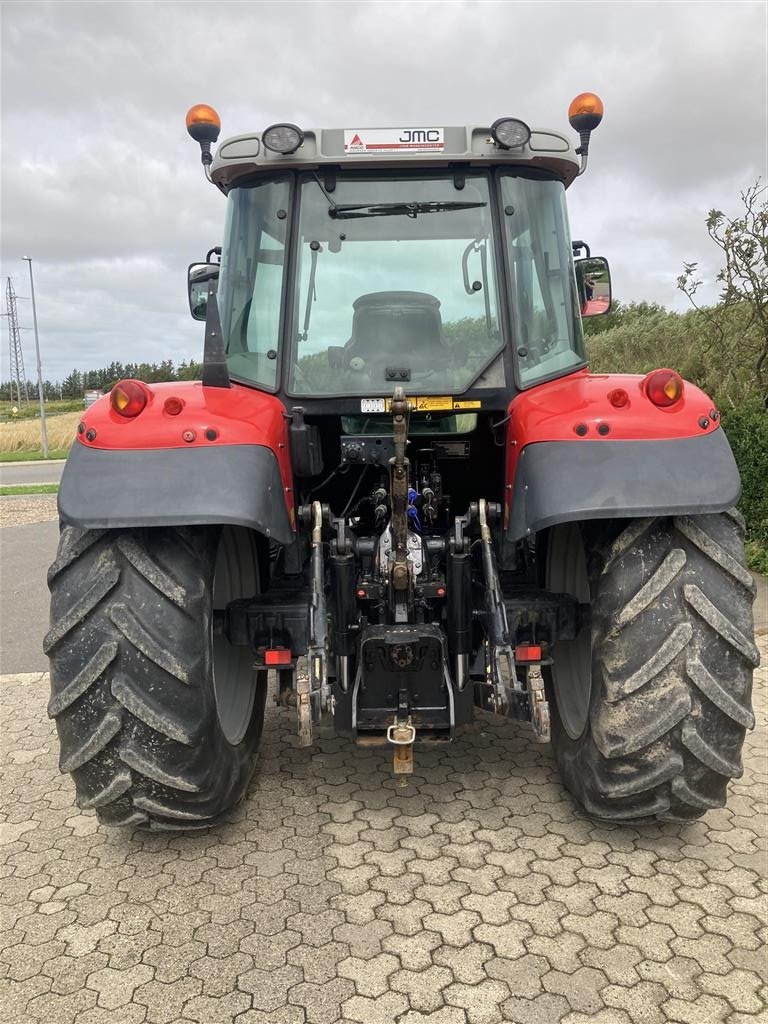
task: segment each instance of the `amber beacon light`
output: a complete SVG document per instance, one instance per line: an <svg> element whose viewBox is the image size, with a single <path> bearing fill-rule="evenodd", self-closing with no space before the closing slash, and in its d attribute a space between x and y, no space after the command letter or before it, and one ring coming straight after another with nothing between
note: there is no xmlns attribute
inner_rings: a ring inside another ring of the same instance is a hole
<svg viewBox="0 0 768 1024"><path fill-rule="evenodd" d="M199 143L201 150L201 162L207 166L212 163L211 145L217 141L221 127L221 122L218 114L214 108L205 104L197 104L190 108L186 116L186 127L190 136Z"/></svg>
<svg viewBox="0 0 768 1024"><path fill-rule="evenodd" d="M591 132L600 124L604 113L604 107L602 101L595 93L581 93L571 102L568 112L569 122L574 129L580 133L584 131Z"/></svg>
<svg viewBox="0 0 768 1024"><path fill-rule="evenodd" d="M586 171L591 132L601 123L604 112L603 102L596 94L587 91L576 96L570 105L568 110L569 124L579 133L580 145L575 151L581 158L581 167L579 171L579 175Z"/></svg>

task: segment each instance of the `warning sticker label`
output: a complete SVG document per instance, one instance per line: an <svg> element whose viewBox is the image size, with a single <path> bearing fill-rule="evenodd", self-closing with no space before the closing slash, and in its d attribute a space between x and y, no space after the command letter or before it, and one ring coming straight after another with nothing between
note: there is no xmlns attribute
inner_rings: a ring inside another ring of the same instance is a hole
<svg viewBox="0 0 768 1024"><path fill-rule="evenodd" d="M421 397L406 395L412 412L429 412L458 411L472 409L479 409L483 406L480 400L458 400L448 396L425 396ZM386 412L391 411L391 399L386 399Z"/></svg>
<svg viewBox="0 0 768 1024"><path fill-rule="evenodd" d="M442 152L444 148L444 130L440 128L394 128L390 129L370 129L344 130L344 148L346 153Z"/></svg>

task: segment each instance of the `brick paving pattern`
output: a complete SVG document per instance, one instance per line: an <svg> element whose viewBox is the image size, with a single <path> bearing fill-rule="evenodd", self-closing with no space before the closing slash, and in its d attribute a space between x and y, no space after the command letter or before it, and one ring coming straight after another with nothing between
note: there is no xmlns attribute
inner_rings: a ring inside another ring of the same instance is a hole
<svg viewBox="0 0 768 1024"><path fill-rule="evenodd" d="M580 815L560 784L549 748L537 746L522 726L484 716L451 748L416 750L416 774L404 785L391 775L387 755L327 739L315 755L297 748L291 714L270 709L259 766L246 801L215 830L192 834L107 831L75 807L72 781L58 774L54 728L45 715L47 676L6 676L0 686L4 807L0 867L0 1018L7 1024L410 1024L587 1024L753 1022L766 1019L766 899L766 717L768 637L763 637L755 698L758 727L746 740L744 776L733 784L728 806L695 823L630 828L594 823Z"/></svg>

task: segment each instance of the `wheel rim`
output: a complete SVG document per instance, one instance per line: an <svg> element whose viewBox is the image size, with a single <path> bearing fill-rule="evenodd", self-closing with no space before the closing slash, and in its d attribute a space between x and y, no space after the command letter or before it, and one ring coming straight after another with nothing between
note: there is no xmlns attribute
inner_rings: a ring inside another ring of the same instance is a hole
<svg viewBox="0 0 768 1024"><path fill-rule="evenodd" d="M229 744L236 745L243 740L251 720L259 677L253 666L253 655L249 648L232 645L223 633L212 632L212 671L217 714L222 732ZM213 611L223 611L230 601L254 596L258 591L258 576L255 545L252 534L244 528L224 527L221 532L216 559L213 584Z"/></svg>
<svg viewBox="0 0 768 1024"><path fill-rule="evenodd" d="M553 663L550 670L559 716L565 730L572 739L577 739L583 733L588 721L591 690L591 666L592 660L591 627L584 625L576 638L570 641L558 641L553 650ZM589 582L581 533L577 524L568 524L554 529L548 548L547 557L547 588L552 592L569 594L585 605L590 602Z"/></svg>

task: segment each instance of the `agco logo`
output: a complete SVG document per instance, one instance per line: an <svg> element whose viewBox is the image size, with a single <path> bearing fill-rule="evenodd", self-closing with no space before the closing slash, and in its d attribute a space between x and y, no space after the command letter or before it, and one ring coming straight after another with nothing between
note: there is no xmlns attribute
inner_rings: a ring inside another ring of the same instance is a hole
<svg viewBox="0 0 768 1024"><path fill-rule="evenodd" d="M440 143L440 132L436 129L404 129L399 139L400 143Z"/></svg>

